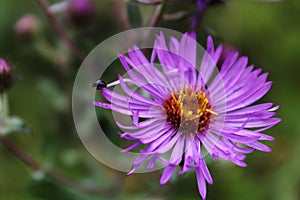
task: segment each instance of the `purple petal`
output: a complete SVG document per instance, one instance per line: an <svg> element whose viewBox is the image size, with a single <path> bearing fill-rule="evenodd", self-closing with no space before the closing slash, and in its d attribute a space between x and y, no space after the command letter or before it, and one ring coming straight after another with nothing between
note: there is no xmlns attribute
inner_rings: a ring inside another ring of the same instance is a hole
<svg viewBox="0 0 300 200"><path fill-rule="evenodd" d="M165 169L162 175L160 180L160 184L162 185L168 182L171 177L173 172L174 172L175 166L173 165L168 165Z"/></svg>
<svg viewBox="0 0 300 200"><path fill-rule="evenodd" d="M138 143L135 143L132 145L122 150L121 149L121 153L127 152L130 151L135 148L142 144L141 142L136 142Z"/></svg>
<svg viewBox="0 0 300 200"><path fill-rule="evenodd" d="M173 151L170 158L170 164L178 165L181 162L183 154L184 146L184 142L185 140L183 136L180 136L180 137L177 142L174 148L173 147Z"/></svg>
<svg viewBox="0 0 300 200"><path fill-rule="evenodd" d="M259 142L252 142L254 143L249 143L247 144L248 146L256 149L262 151L267 152L271 152L272 150L271 148Z"/></svg>
<svg viewBox="0 0 300 200"><path fill-rule="evenodd" d="M210 173L204 160L205 159L200 159L200 163L199 165L203 175L208 183L211 184L213 183L213 181Z"/></svg>
<svg viewBox="0 0 300 200"><path fill-rule="evenodd" d="M196 175L198 186L198 190L203 200L206 199L206 185L205 180L200 168L197 168L196 171Z"/></svg>

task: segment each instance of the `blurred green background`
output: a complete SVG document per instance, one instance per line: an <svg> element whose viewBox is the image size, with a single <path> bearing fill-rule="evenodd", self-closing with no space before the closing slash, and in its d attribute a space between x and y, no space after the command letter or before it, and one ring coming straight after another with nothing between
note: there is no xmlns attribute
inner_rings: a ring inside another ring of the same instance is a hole
<svg viewBox="0 0 300 200"><path fill-rule="evenodd" d="M179 176L164 186L159 186L160 171L146 174L138 174L128 177L124 174L105 167L91 156L82 145L74 129L72 115L70 111L70 93L76 72L80 65L80 61L70 54L50 27L44 15L34 0L0 0L0 57L6 58L11 65L15 67L14 73L20 78L9 92L9 97L12 115L20 116L33 131L33 135L25 135L21 133L14 133L9 136L19 147L37 160L44 168L39 172L34 172L14 157L0 145L0 199L139 199L200 199L197 190L197 186L194 172ZM217 43L224 43L239 50L241 54L249 56L249 62L263 68L264 72L270 72L269 79L274 82L271 91L261 100L267 102L271 101L281 105L277 116L282 118L282 122L264 133L274 136L277 140L267 143L274 151L270 153L256 152L247 156L248 168L241 168L224 161L211 162L208 166L215 183L208 187L207 199L252 200L295 200L300 199L300 125L299 120L300 106L299 79L300 69L300 0L284 0L280 2L270 3L246 0L233 0L223 5L211 7L207 10L197 31L199 40L203 46L207 34L212 34ZM120 20L120 13L116 12L118 1L100 0L96 2L97 14L84 25L77 26L71 23L67 12L59 12L56 16L60 23L86 53L106 38L123 30L125 25ZM33 39L21 37L14 32L15 23L20 17L29 13L35 14L40 21L40 31ZM72 180L85 186L89 192L83 192L78 189L74 189L44 176L43 171L54 169ZM163 22L159 25L168 28L172 28L182 32L188 30L188 19L182 19L177 21ZM153 6L141 6L144 25L153 12ZM179 9L183 3L173 3L165 12L172 12ZM111 125L112 135L117 129ZM187 8L191 8L194 4L189 4Z"/></svg>

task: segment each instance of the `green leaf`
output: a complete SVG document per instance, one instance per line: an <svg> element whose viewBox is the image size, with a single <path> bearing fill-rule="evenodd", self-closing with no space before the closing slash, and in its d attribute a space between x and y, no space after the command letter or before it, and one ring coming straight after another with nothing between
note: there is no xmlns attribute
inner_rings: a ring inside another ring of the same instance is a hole
<svg viewBox="0 0 300 200"><path fill-rule="evenodd" d="M42 79L44 80L39 80L41 81L37 84L39 90L44 93L44 94L47 98L55 110L65 112L68 107L68 101L65 95L61 90L55 83L50 80Z"/></svg>
<svg viewBox="0 0 300 200"><path fill-rule="evenodd" d="M28 189L31 194L38 199L49 200L57 199L64 200L76 200L80 198L78 198L64 187L57 183L47 178L46 178L39 181L32 181L29 185Z"/></svg>
<svg viewBox="0 0 300 200"><path fill-rule="evenodd" d="M127 10L129 21L132 27L134 28L141 27L142 25L142 18L140 10L136 2L128 2L127 5Z"/></svg>
<svg viewBox="0 0 300 200"><path fill-rule="evenodd" d="M12 117L7 118L5 123L5 127L3 129L3 133L6 135L15 132L21 132L27 134L32 134L32 130L28 127L22 119L16 116L12 116Z"/></svg>

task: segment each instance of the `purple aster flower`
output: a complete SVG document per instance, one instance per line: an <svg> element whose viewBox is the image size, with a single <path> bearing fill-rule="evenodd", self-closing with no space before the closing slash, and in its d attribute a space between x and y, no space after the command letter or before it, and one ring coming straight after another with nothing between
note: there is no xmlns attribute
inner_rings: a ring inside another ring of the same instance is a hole
<svg viewBox="0 0 300 200"><path fill-rule="evenodd" d="M246 167L245 154L258 150L268 152L272 151L269 147L259 141L274 140L273 137L263 134L262 132L278 123L281 119L273 117L278 107L270 103L252 104L267 93L273 83L267 80L268 73L261 74L261 69L254 70L254 65L248 66L248 57L239 57L237 52L229 53L224 61L218 74L214 75L214 71L222 53L222 45L215 49L211 36L207 40L207 48L201 61L199 72L197 70L196 62L197 58L195 34L186 33L180 41L171 37L169 46L167 46L163 33L157 36L150 61L136 45L133 50L129 50L128 55L119 55L119 59L130 77L124 79L120 74L118 80L98 88L109 102L94 102L94 105L111 110L115 112L130 116L132 120L132 125L125 125L118 121L116 122L119 127L126 131L120 137L137 142L122 151L129 151L142 144L147 147L140 150L140 154L132 165L132 170L127 175L134 173L143 163L147 163L147 168L153 168L156 162L162 163L165 167L160 180L161 185L167 183L178 165L178 173L183 174L190 170L194 170L196 174L199 192L204 200L206 196L206 183L212 185L213 181L204 158L207 153L214 159L218 158L230 161L241 167ZM109 88L117 85L122 88L123 92L114 92ZM130 89L133 85L138 86L138 90ZM154 62L158 60L161 67L156 66Z"/></svg>

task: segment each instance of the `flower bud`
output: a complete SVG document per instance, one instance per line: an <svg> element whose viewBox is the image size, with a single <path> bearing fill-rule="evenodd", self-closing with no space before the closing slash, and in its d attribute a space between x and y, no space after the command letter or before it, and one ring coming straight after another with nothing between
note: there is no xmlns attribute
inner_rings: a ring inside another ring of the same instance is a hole
<svg viewBox="0 0 300 200"><path fill-rule="evenodd" d="M14 29L17 35L18 35L21 37L27 38L31 38L34 35L40 31L40 23L38 19L35 15L29 14L22 16L15 24Z"/></svg>
<svg viewBox="0 0 300 200"><path fill-rule="evenodd" d="M7 90L11 87L13 80L11 73L11 69L7 63L4 59L0 58L0 93L1 93Z"/></svg>
<svg viewBox="0 0 300 200"><path fill-rule="evenodd" d="M68 9L70 18L73 23L77 25L81 25L86 23L90 20L91 20L95 13L96 12L95 5L94 1L90 0L71 0Z"/></svg>

